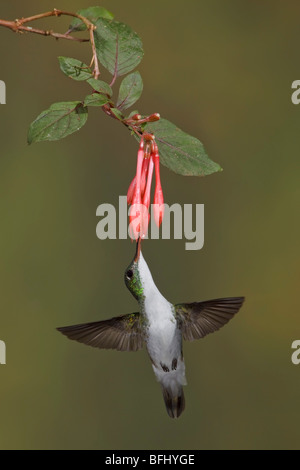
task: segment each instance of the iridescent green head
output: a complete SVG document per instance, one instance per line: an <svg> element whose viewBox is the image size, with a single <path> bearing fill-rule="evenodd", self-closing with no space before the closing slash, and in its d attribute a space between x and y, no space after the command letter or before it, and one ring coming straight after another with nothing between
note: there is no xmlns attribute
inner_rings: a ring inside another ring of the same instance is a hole
<svg viewBox="0 0 300 470"><path fill-rule="evenodd" d="M127 287L134 297L139 301L143 298L143 287L141 281L139 270L139 265L138 267L140 256L140 241L137 244L137 249L136 254L133 260L126 270L124 275L125 283Z"/></svg>

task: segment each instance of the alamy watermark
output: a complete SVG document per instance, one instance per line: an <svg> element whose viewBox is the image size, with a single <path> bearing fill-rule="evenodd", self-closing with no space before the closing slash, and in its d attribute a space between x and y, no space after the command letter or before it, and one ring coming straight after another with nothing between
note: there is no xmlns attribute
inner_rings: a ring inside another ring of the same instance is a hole
<svg viewBox="0 0 300 470"><path fill-rule="evenodd" d="M6 363L6 346L5 342L0 340L0 364L5 365Z"/></svg>
<svg viewBox="0 0 300 470"><path fill-rule="evenodd" d="M0 80L0 104L6 104L6 85L4 81Z"/></svg>
<svg viewBox="0 0 300 470"><path fill-rule="evenodd" d="M300 340L294 340L291 346L292 349L295 349L291 357L291 360L294 365L299 365L300 363Z"/></svg>
<svg viewBox="0 0 300 470"><path fill-rule="evenodd" d="M292 93L291 97L291 100L294 105L298 105L300 102L300 80L296 80L294 81L293 82L291 88L296 90Z"/></svg>
<svg viewBox="0 0 300 470"><path fill-rule="evenodd" d="M185 250L200 250L204 245L204 204L185 204L182 206L175 202L173 205L164 204L164 216L160 230L156 225L153 214L154 204L150 205L150 211L151 215L148 232L144 238L159 239L161 234L161 239L171 239L171 222L173 219L173 231L172 235L174 239L186 239ZM118 216L114 205L107 203L100 204L97 208L96 215L101 218L96 227L96 235L100 240L111 239L122 239L133 238L131 224L128 225L128 218L129 212L126 196L119 196ZM117 224L118 226L118 234L117 231Z"/></svg>

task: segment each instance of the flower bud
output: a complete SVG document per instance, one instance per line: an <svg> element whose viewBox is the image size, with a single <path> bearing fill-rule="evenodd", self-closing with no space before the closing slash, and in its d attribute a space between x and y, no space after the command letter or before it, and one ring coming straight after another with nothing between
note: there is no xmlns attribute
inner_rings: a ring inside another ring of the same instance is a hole
<svg viewBox="0 0 300 470"><path fill-rule="evenodd" d="M138 121L142 119L142 116L139 114L135 114L129 119L133 120Z"/></svg>
<svg viewBox="0 0 300 470"><path fill-rule="evenodd" d="M155 113L151 115L148 118L148 122L154 122L159 120L160 119L160 115L159 113Z"/></svg>
<svg viewBox="0 0 300 470"><path fill-rule="evenodd" d="M155 137L152 133L147 133L146 131L143 135L144 138L146 142L150 142L152 143L154 141Z"/></svg>

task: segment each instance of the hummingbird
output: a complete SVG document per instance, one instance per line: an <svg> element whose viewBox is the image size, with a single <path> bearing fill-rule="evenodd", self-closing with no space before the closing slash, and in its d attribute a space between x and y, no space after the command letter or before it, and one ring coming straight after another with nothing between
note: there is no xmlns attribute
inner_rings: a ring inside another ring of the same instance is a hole
<svg viewBox="0 0 300 470"><path fill-rule="evenodd" d="M152 364L153 371L161 387L164 400L168 415L172 418L178 418L185 409L185 400L183 388L186 384L185 365L182 346L183 340L191 341L203 338L208 334L218 330L228 322L240 309L244 301L244 297L232 297L193 303L172 304L161 294L154 282L150 271L141 251L139 238L134 259L126 270L124 276L126 286L138 302L139 306L139 312L122 315L106 320L58 328L56 329L69 338L93 347L104 349L115 349L121 351L139 351L145 344Z"/></svg>

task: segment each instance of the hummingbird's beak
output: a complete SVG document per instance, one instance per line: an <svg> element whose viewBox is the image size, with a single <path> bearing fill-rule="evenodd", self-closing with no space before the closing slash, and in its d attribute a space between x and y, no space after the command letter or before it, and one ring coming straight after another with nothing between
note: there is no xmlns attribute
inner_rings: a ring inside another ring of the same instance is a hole
<svg viewBox="0 0 300 470"><path fill-rule="evenodd" d="M139 238L136 245L136 252L134 260L136 262L138 262L140 256L141 248L141 237L139 237Z"/></svg>

